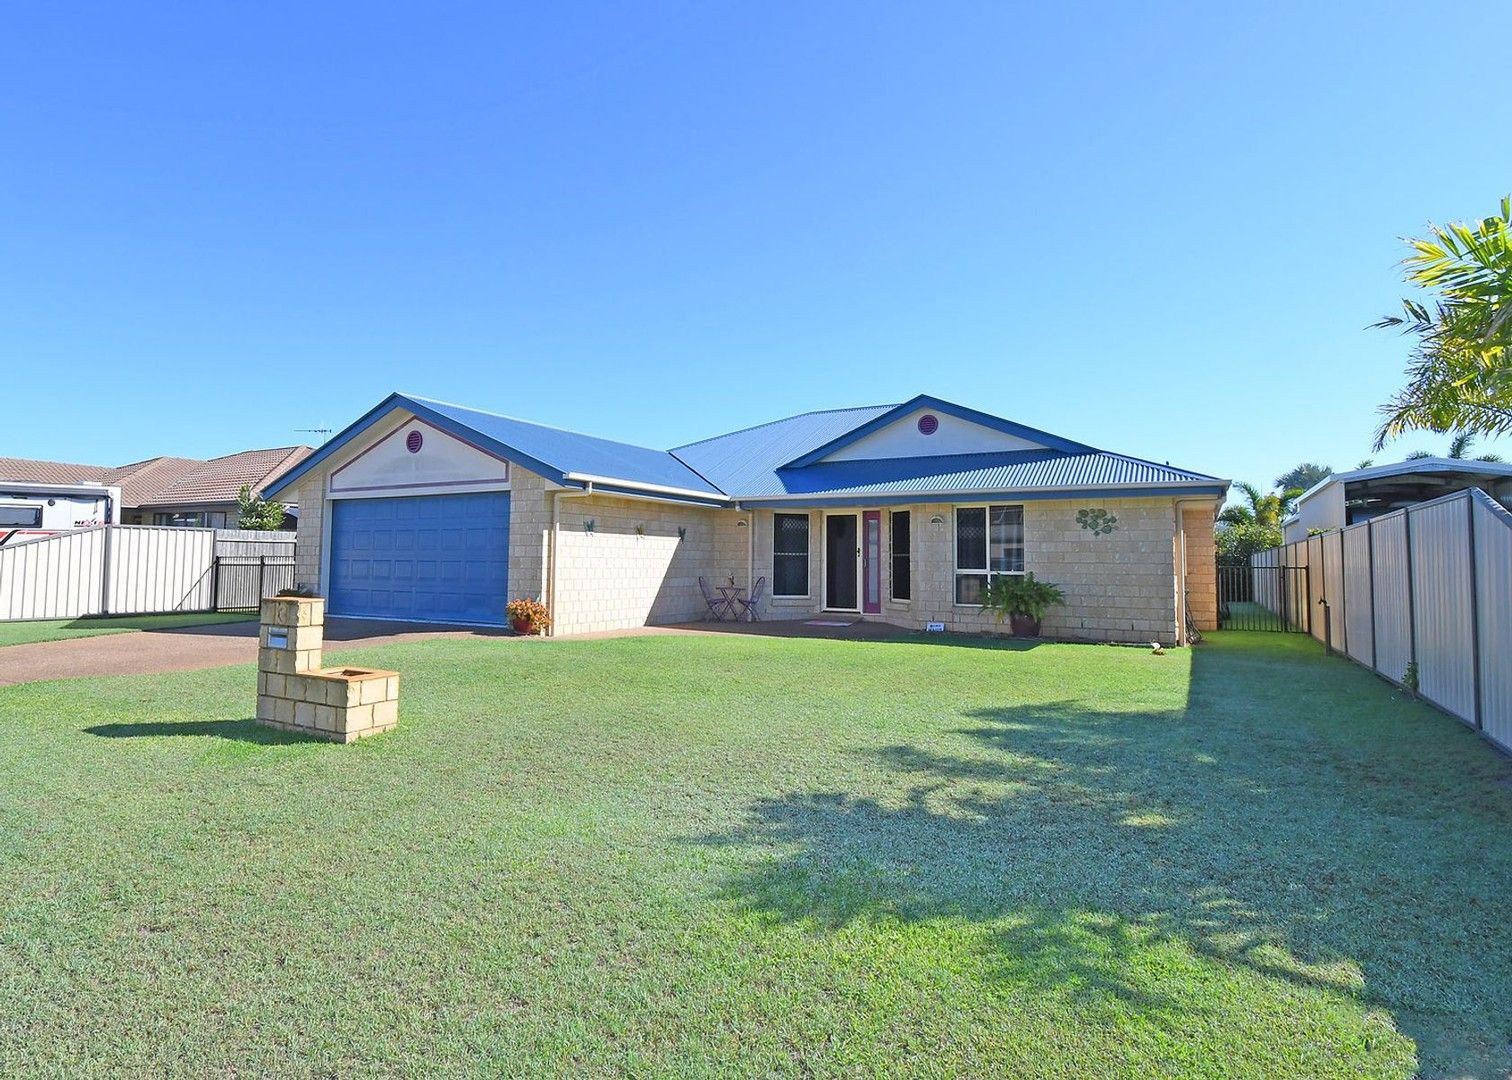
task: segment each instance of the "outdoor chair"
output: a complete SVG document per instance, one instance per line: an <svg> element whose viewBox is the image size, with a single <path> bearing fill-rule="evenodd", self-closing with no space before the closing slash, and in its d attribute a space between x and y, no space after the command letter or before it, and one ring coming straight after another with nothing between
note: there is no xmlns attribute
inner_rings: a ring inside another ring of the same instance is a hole
<svg viewBox="0 0 1512 1080"><path fill-rule="evenodd" d="M754 583L749 598L737 598L736 603L740 606L740 610L736 616L737 619L743 618L751 622L759 621L758 606L762 599L766 584L766 577L758 577Z"/></svg>
<svg viewBox="0 0 1512 1080"><path fill-rule="evenodd" d="M711 616L717 621L724 621L727 616L734 617L731 601L727 598L716 595L708 583L705 577L701 576L697 579L707 607L706 619Z"/></svg>

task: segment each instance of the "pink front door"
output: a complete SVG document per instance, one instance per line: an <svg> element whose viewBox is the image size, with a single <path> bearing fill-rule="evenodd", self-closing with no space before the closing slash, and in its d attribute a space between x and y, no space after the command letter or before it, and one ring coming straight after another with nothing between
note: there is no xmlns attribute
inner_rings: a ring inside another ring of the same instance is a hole
<svg viewBox="0 0 1512 1080"><path fill-rule="evenodd" d="M881 610L881 570L882 564L880 511L865 511L863 517L862 542L862 611L868 614L879 614Z"/></svg>

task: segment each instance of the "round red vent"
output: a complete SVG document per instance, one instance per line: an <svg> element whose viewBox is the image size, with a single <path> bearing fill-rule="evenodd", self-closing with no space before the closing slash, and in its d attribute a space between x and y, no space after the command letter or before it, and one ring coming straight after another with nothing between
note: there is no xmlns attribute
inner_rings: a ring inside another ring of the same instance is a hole
<svg viewBox="0 0 1512 1080"><path fill-rule="evenodd" d="M421 432L417 430L412 430L407 436L405 444L408 451L413 454L419 452L423 445L423 436Z"/></svg>
<svg viewBox="0 0 1512 1080"><path fill-rule="evenodd" d="M925 414L918 419L917 428L920 433L926 436L934 434L938 430L939 422L937 417L933 414Z"/></svg>

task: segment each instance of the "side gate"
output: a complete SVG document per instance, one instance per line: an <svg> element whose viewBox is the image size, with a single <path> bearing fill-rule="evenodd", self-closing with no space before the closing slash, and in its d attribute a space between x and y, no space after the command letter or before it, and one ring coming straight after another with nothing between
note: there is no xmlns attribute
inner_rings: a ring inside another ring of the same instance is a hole
<svg viewBox="0 0 1512 1080"><path fill-rule="evenodd" d="M1310 633L1311 627L1309 567L1257 556L1253 563L1249 560L1218 560L1217 572L1219 620L1221 629L1294 633Z"/></svg>

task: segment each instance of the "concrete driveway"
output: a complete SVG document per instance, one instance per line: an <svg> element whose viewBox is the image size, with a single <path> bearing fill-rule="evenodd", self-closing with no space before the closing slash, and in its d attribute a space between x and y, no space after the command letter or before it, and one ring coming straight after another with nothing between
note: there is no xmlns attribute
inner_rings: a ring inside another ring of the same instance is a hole
<svg viewBox="0 0 1512 1080"><path fill-rule="evenodd" d="M0 647L0 686L57 679L140 674L203 669L242 663L256 663L258 623L249 621L136 632ZM325 652L437 637L510 636L509 631L333 618L325 624Z"/></svg>

